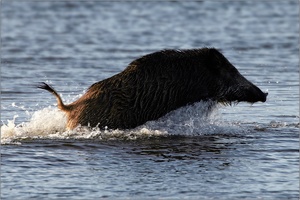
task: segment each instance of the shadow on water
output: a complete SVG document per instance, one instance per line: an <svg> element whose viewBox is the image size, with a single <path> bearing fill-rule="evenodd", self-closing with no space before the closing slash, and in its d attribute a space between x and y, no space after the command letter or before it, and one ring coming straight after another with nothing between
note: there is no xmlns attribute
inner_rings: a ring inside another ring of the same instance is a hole
<svg viewBox="0 0 300 200"><path fill-rule="evenodd" d="M179 136L170 136L166 137L160 137L145 141L136 141L132 146L129 153L139 155L144 155L149 156L155 158L155 162L162 162L178 160L194 160L202 159L206 155L211 154L209 155L214 155L221 154L223 150L227 149L230 144L222 143L219 136L199 136L195 137Z"/></svg>
<svg viewBox="0 0 300 200"><path fill-rule="evenodd" d="M90 160L102 162L103 155L114 156L130 159L134 161L147 160L151 160L155 162L189 161L204 161L217 159L225 160L233 156L238 152L237 145L251 143L251 136L240 135L217 134L213 135L189 136L169 136L152 136L149 138L141 138L134 140L92 140L88 139L64 140L50 140L46 139L38 140L23 140L22 145L23 147L48 149L72 152L83 152ZM229 163L224 162L224 165L229 165Z"/></svg>

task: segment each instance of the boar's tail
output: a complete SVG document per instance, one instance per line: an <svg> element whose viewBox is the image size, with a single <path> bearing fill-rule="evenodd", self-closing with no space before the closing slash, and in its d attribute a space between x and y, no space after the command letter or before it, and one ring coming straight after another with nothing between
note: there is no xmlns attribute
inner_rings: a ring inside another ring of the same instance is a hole
<svg viewBox="0 0 300 200"><path fill-rule="evenodd" d="M63 103L61 98L57 92L56 92L54 88L53 88L49 85L44 82L41 82L37 87L41 89L42 89L46 90L50 92L54 95L55 95L55 96L57 100L58 108L63 111L65 111L70 110L67 108L69 107L63 104L65 103Z"/></svg>

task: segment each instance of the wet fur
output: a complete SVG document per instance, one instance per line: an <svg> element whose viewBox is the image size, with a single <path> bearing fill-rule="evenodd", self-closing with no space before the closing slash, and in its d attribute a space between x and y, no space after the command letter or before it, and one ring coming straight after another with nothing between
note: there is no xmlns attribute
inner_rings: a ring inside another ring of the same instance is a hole
<svg viewBox="0 0 300 200"><path fill-rule="evenodd" d="M56 91L46 83L42 83L39 88L47 90L56 96L59 108L67 113L68 121L67 128L72 129L80 124L84 126L90 125L92 127L98 126L101 128L107 127L113 129L127 129L136 127L150 120L155 120L163 116L169 112L183 106L204 100L212 100L226 104L243 101L251 102L262 101L266 101L266 94L262 93L258 88L244 78L230 62L217 50L213 48L202 48L204 49L184 50L165 50L146 55L130 63L128 67L122 72L102 81L93 84L81 98L68 105L64 105Z"/></svg>

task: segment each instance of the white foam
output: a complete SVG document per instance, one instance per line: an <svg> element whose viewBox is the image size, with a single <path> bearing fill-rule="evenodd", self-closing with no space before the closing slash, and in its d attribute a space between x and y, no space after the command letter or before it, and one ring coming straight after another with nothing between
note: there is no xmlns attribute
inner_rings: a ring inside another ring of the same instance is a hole
<svg viewBox="0 0 300 200"><path fill-rule="evenodd" d="M59 132L64 132L66 129L66 119L63 113L53 108L44 108L33 113L29 122L24 122L20 124L16 125L15 121L18 116L14 116L13 120L8 120L7 124L3 123L1 127L1 144L5 144L15 140L26 139L30 138L30 139L47 137L49 135Z"/></svg>
<svg viewBox="0 0 300 200"><path fill-rule="evenodd" d="M221 120L215 104L211 102L200 102L189 106L183 107L169 113L165 116L157 120L148 122L134 129L128 130L101 130L97 128L81 127L77 127L76 129L69 131L66 130L66 118L63 112L60 111L56 108L46 108L33 112L29 121L16 125L15 120L18 116L14 116L12 120L9 120L1 126L1 144L18 144L25 139L81 139L104 140L111 140L115 139L130 140L166 135L178 135L191 136L209 134L219 134L240 132L241 130L238 125L229 124Z"/></svg>

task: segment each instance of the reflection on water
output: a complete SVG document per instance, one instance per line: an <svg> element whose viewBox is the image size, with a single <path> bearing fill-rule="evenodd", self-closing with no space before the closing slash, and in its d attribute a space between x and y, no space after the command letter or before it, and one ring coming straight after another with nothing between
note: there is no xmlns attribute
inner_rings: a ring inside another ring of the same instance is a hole
<svg viewBox="0 0 300 200"><path fill-rule="evenodd" d="M222 149L226 149L226 145L217 142L218 140L217 136L186 137L180 136L171 136L166 138L164 137L160 137L155 140L152 139L148 141L137 141L139 145L133 149L131 153L139 155L146 155L151 157L155 159L155 162L163 162L168 161L166 162L177 160L202 160L201 157L205 157L209 154L212 155L221 153Z"/></svg>

